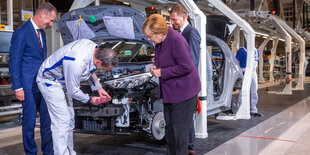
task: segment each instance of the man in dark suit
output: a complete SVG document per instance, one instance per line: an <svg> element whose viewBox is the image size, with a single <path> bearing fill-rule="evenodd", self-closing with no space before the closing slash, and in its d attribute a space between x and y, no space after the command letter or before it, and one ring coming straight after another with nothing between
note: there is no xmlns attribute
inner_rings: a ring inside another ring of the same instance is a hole
<svg viewBox="0 0 310 155"><path fill-rule="evenodd" d="M171 9L170 16L171 23L174 29L176 30L183 35L187 42L190 47L191 55L193 61L197 70L198 70L199 61L200 53L200 46L201 38L199 33L196 28L192 27L188 22L188 12L186 8L182 5L178 4ZM188 148L189 150L189 154L195 154L195 150L194 143L195 138L194 121L192 121L192 122L189 134L189 144Z"/></svg>
<svg viewBox="0 0 310 155"><path fill-rule="evenodd" d="M37 9L34 16L14 31L12 38L9 59L9 66L10 76L12 84L12 88L15 92L17 99L21 101L23 109L22 129L24 149L26 154L37 154L37 147L35 142L34 131L36 120L36 114L38 110L40 113L40 130L42 142L41 147L43 154L53 154L52 136L50 128L51 122L45 102L40 92L36 82L36 77L38 70L43 62L46 58L46 53L47 49L46 44L46 38L45 33L42 29L52 25L53 22L56 17L56 9L51 3L43 3Z"/></svg>

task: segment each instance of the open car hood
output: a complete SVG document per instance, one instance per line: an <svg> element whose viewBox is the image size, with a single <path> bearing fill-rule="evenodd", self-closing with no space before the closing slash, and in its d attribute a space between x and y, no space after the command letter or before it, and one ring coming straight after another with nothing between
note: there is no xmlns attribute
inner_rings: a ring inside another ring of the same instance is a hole
<svg viewBox="0 0 310 155"><path fill-rule="evenodd" d="M101 6L93 6L79 9L68 12L62 16L59 22L59 27L60 31L64 44L67 44L75 40L85 38L89 39L99 44L102 42L119 42L123 41L128 42L134 42L148 45L154 47L153 43L147 40L146 36L143 35L142 31L142 27L145 20L145 16L140 12L136 10L129 7L117 5L103 5Z"/></svg>

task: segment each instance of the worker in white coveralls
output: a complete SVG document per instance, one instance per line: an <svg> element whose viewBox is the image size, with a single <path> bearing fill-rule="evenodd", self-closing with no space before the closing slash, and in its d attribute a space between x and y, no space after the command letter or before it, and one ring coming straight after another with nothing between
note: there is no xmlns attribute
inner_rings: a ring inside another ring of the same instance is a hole
<svg viewBox="0 0 310 155"><path fill-rule="evenodd" d="M51 127L53 142L54 153L63 155L68 154L75 155L76 153L73 149L73 130L75 125L73 104L72 99L73 98L84 103L90 103L94 105L97 105L96 101L102 97L106 96L110 97L104 89L103 89L94 72L97 68L105 70L109 70L110 69L118 64L118 59L117 54L114 50L106 48L98 48L96 43L87 39L80 39L66 45L55 52L43 62L38 72L37 79L38 86L46 102L51 119ZM90 83L92 91L97 90L100 97L93 97L80 91L80 81L87 81Z"/></svg>
<svg viewBox="0 0 310 155"><path fill-rule="evenodd" d="M258 85L256 69L258 64L259 58L259 52L255 47L255 57L254 66L252 72L252 80L250 90L250 115L253 117L259 117L263 116L262 114L258 112L258 110L256 106L258 102L258 92L257 94ZM240 68L243 70L243 76L245 71L247 60L247 48L246 46L241 48L237 51L236 58L239 62ZM241 91L239 94L239 105L241 102Z"/></svg>

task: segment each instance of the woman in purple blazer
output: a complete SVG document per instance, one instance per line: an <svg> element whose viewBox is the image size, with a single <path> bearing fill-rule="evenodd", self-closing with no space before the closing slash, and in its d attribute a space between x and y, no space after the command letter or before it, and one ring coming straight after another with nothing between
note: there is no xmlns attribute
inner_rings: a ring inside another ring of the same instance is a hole
<svg viewBox="0 0 310 155"><path fill-rule="evenodd" d="M146 19L142 29L144 34L147 36L148 40L152 40L156 44L155 51L154 66L151 67L151 74L158 78L159 78L159 92L158 99L162 98L164 103L164 115L166 123L166 129L165 127L167 146L167 155L184 155L188 154L188 136L194 110L197 104L197 96L200 91L201 87L199 76L191 57L190 49L186 41L183 36L174 30L168 27L165 18L158 14L153 14Z"/></svg>

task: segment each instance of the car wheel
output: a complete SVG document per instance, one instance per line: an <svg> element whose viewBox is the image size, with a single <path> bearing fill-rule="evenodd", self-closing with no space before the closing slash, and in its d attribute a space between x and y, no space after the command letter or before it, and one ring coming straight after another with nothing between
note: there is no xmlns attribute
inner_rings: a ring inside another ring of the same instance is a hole
<svg viewBox="0 0 310 155"><path fill-rule="evenodd" d="M153 138L160 141L161 140L163 140L165 136L165 125L166 125L165 123L164 116L163 112L159 112L155 114L152 121L151 128Z"/></svg>

